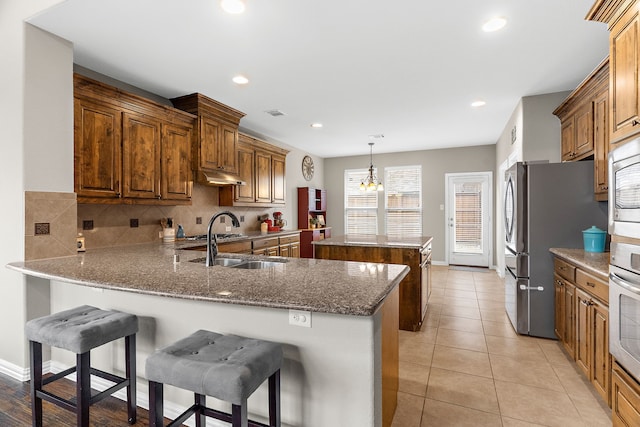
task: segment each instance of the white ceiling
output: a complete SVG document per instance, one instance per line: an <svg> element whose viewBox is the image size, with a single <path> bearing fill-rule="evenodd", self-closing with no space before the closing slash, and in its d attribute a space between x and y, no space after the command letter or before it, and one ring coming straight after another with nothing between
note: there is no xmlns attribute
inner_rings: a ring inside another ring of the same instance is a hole
<svg viewBox="0 0 640 427"><path fill-rule="evenodd" d="M228 15L220 9L218 0L68 0L29 19L31 23L73 42L75 63L167 98L199 92L246 113L240 126L270 140L282 142L322 157L368 154L369 134L384 134L386 138L376 141L374 153L492 144L497 141L520 97L573 89L608 54L608 34L605 24L583 20L594 0L269 0L246 0L248 10L242 15ZM506 16L509 22L504 30L494 33L481 32L482 23L494 15ZM250 84L240 87L230 81L238 72L248 76ZM474 110L469 104L476 99L486 100L487 106ZM275 108L287 113L283 117L272 117L264 112ZM323 129L311 129L312 121L324 123Z"/></svg>

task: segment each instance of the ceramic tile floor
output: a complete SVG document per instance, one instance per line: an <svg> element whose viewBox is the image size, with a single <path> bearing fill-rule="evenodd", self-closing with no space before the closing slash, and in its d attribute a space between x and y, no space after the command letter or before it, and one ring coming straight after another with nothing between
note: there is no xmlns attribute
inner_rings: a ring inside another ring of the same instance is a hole
<svg viewBox="0 0 640 427"><path fill-rule="evenodd" d="M420 332L400 331L400 389L393 427L460 426L482 427L487 426L523 427L528 426L611 426L611 412L576 366L565 354L557 341L520 336L514 332L504 310L504 283L494 271L476 272L455 270L434 265L432 274L433 288L425 321Z"/></svg>

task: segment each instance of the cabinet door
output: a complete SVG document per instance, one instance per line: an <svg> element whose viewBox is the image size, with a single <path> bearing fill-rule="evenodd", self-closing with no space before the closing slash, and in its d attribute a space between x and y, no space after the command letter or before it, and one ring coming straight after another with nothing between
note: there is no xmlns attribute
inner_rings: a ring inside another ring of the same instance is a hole
<svg viewBox="0 0 640 427"><path fill-rule="evenodd" d="M122 119L121 112L117 109L87 100L81 99L74 99L74 183L75 191L79 197L119 198L121 194L122 157L121 152L121 127Z"/></svg>
<svg viewBox="0 0 640 427"><path fill-rule="evenodd" d="M575 359L578 366L588 379L590 374L591 358L591 345L590 314L591 299L589 295L577 288L576 293L577 306L576 304L576 336Z"/></svg>
<svg viewBox="0 0 640 427"><path fill-rule="evenodd" d="M593 131L593 103L588 101L585 105L576 111L574 120L576 129L573 157L578 157L592 153L594 148Z"/></svg>
<svg viewBox="0 0 640 427"><path fill-rule="evenodd" d="M608 199L608 158L609 148L608 97L608 91L604 91L603 93L599 94L594 102L594 195L596 200L600 201L604 201Z"/></svg>
<svg viewBox="0 0 640 427"><path fill-rule="evenodd" d="M272 155L271 166L272 164L272 203L281 204L285 203L286 188L285 183L285 157L274 155Z"/></svg>
<svg viewBox="0 0 640 427"><path fill-rule="evenodd" d="M612 377L612 415L613 427L623 427L636 426L640 425L640 385L632 378L616 363L614 363Z"/></svg>
<svg viewBox="0 0 640 427"><path fill-rule="evenodd" d="M163 124L162 131L162 139L161 154L162 158L161 167L161 174L162 178L161 193L162 199L171 200L191 200L192 182L191 159L190 153L192 138L192 129L186 127L170 124Z"/></svg>
<svg viewBox="0 0 640 427"><path fill-rule="evenodd" d="M562 341L564 340L564 320L565 316L564 311L564 281L556 274L554 274L554 279L555 313L555 327L554 331L559 340Z"/></svg>
<svg viewBox="0 0 640 427"><path fill-rule="evenodd" d="M254 150L250 147L238 143L238 148L237 155L238 173L241 178L247 184L240 186L235 186L234 193L234 200L240 202L255 202L255 165Z"/></svg>
<svg viewBox="0 0 640 427"><path fill-rule="evenodd" d="M575 322L576 318L575 314L576 308L576 286L564 280L564 337L563 342L566 350L571 357L575 360L575 354L576 334L575 336L576 326Z"/></svg>
<svg viewBox="0 0 640 427"><path fill-rule="evenodd" d="M219 167L224 170L235 173L238 171L237 164L237 158L236 153L237 149L238 133L237 128L223 124L221 127L221 134L219 148Z"/></svg>
<svg viewBox="0 0 640 427"><path fill-rule="evenodd" d="M256 202L271 203L272 180L271 177L271 155L268 153L260 151L255 151L256 173Z"/></svg>
<svg viewBox="0 0 640 427"><path fill-rule="evenodd" d="M284 245L281 245L279 248L279 255L282 257L290 257L290 245L288 244Z"/></svg>
<svg viewBox="0 0 640 427"><path fill-rule="evenodd" d="M572 116L561 124L561 155L562 161L568 161L572 160L574 151L575 141L575 133L574 120Z"/></svg>
<svg viewBox="0 0 640 427"><path fill-rule="evenodd" d="M161 198L160 185L160 148L161 132L159 120L149 116L132 113L123 113L123 122L123 196L128 198L157 199Z"/></svg>
<svg viewBox="0 0 640 427"><path fill-rule="evenodd" d="M290 244L289 255L291 257L295 258L299 258L300 256L300 243L298 242L299 243L294 243Z"/></svg>
<svg viewBox="0 0 640 427"><path fill-rule="evenodd" d="M198 141L199 145L199 163L198 168L207 169L211 170L216 169L220 166L219 151L219 145L221 129L221 126L219 122L206 116L200 116L200 141Z"/></svg>
<svg viewBox="0 0 640 427"><path fill-rule="evenodd" d="M278 246L274 246L276 247L270 247L265 249L266 255L269 256L278 256L280 252L280 247Z"/></svg>
<svg viewBox="0 0 640 427"><path fill-rule="evenodd" d="M608 340L609 332L609 311L607 307L596 302L591 308L592 353L591 374L590 378L596 390L610 406L611 403L610 398L610 383L611 359Z"/></svg>
<svg viewBox="0 0 640 427"><path fill-rule="evenodd" d="M611 133L611 141L616 142L623 138L634 134L640 131L639 118L640 90L638 78L639 30L638 8L634 6L629 9L611 29L610 36L610 87L612 91L610 95L611 103L610 107Z"/></svg>

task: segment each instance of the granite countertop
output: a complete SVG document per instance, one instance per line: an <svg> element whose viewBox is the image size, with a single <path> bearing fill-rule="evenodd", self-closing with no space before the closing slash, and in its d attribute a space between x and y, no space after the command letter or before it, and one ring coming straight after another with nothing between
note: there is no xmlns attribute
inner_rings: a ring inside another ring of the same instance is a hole
<svg viewBox="0 0 640 427"><path fill-rule="evenodd" d="M371 316L386 297L408 273L409 267L402 265L381 264L375 269L361 268L363 263L325 260L255 256L250 255L220 254L219 258L226 257L269 260L278 259L284 261L271 268L252 270L239 269L219 266L207 267L202 263L195 263L189 261L204 256L202 252L179 249L167 244L141 244L135 245L91 250L74 256L10 263L6 267L30 275L79 285L137 293L224 303L362 316ZM176 253L180 262L174 263Z"/></svg>
<svg viewBox="0 0 640 427"><path fill-rule="evenodd" d="M557 256L574 264L584 270L602 278L608 282L610 257L610 252L604 252L600 253L592 252L588 252L581 249L551 248L550 252Z"/></svg>
<svg viewBox="0 0 640 427"><path fill-rule="evenodd" d="M365 246L388 247L418 249L427 245L432 241L432 236L412 237L394 237L383 235L343 235L341 236L332 236L332 238L311 242L316 245L331 246Z"/></svg>

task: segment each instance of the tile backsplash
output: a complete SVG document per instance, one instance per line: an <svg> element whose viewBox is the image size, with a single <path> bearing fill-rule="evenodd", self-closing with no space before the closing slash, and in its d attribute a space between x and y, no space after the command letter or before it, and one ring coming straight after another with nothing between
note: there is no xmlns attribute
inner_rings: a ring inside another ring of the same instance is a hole
<svg viewBox="0 0 640 427"><path fill-rule="evenodd" d="M192 205L188 206L117 205L89 204L78 204L77 211L77 231L85 236L85 242L87 249L102 247L118 246L137 243L160 242L159 234L161 230L160 219L169 217L173 219L174 228L181 224L187 236L206 233L206 227L212 215L221 211L228 210L240 217L245 216L240 229L231 228L233 233L255 231L259 230L258 215L267 214L272 218L272 212L283 209L273 208L252 208L224 207L218 206L218 188L194 183L192 198ZM213 230L218 233L227 233L225 226L232 226L228 217L223 225L217 220ZM83 221L93 221L93 230L83 230ZM138 227L131 227L131 220L137 220ZM201 225L195 222L199 216L202 220Z"/></svg>
<svg viewBox="0 0 640 427"><path fill-rule="evenodd" d="M72 255L76 254L76 228L77 206L75 193L45 192L26 191L24 194L25 200L25 260L31 260Z"/></svg>

